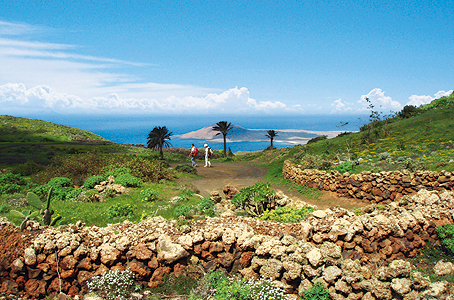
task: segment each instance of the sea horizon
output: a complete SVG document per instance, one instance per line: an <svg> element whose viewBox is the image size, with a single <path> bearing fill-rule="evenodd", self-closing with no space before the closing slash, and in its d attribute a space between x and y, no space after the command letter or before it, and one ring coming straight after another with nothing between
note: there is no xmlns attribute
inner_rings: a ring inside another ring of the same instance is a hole
<svg viewBox="0 0 454 300"><path fill-rule="evenodd" d="M215 150L223 150L223 143L210 140L198 139L181 139L175 136L198 130L205 127L213 125L220 121L227 121L247 129L256 129L277 130L292 129L316 131L358 131L361 120L366 120L367 116L351 115L283 115L279 116L235 115L222 116L218 115L205 116L183 115L156 115L152 116L146 115L61 115L55 114L49 115L41 114L39 115L23 115L19 117L38 119L89 131L113 142L124 144L135 144L146 145L148 133L156 126L166 126L172 134L170 142L173 148L190 148L192 143L201 148L206 142ZM251 142L239 142L229 141L227 134L227 145L233 152L244 151L257 151L266 149L271 143L265 136L263 141ZM294 143L283 143L275 140L272 145L279 148L296 146ZM344 126L340 125L347 122L350 124Z"/></svg>

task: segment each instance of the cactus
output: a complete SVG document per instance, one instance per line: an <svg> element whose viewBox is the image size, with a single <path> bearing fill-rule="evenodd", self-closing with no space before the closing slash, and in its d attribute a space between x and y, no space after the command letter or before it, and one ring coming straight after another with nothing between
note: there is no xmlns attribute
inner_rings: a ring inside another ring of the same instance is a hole
<svg viewBox="0 0 454 300"><path fill-rule="evenodd" d="M44 207L43 203L35 193L31 192L30 191L27 195L27 200L31 206L32 206L39 210L39 212L42 216L42 223L47 226L51 225L52 226L56 224L61 218L61 216L56 217L53 221L52 218L53 213L54 215L54 210L50 210L50 205L53 188L52 186L49 190L45 206Z"/></svg>
<svg viewBox="0 0 454 300"><path fill-rule="evenodd" d="M39 215L39 212L37 211L32 212L29 210L25 210L21 212L20 212L16 210L11 210L10 213L11 216L23 219L23 220L20 225L20 229L23 230L25 229L26 225L28 220L31 220L35 218Z"/></svg>

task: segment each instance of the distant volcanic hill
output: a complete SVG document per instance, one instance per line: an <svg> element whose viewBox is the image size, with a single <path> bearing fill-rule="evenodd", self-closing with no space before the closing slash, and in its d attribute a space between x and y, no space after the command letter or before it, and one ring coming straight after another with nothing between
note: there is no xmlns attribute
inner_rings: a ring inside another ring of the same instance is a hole
<svg viewBox="0 0 454 300"><path fill-rule="evenodd" d="M291 129L275 129L277 135L273 141L291 144L304 144L311 139L318 136L325 135L329 138L337 136L341 131L314 131ZM233 125L234 128L227 135L227 139L232 142L239 142L246 141L251 142L270 141L265 135L269 129L247 129L238 125ZM175 138L186 139L197 139L213 141L222 141L222 134L215 136L219 132L211 130L213 126L208 126L198 130L183 134L174 136Z"/></svg>

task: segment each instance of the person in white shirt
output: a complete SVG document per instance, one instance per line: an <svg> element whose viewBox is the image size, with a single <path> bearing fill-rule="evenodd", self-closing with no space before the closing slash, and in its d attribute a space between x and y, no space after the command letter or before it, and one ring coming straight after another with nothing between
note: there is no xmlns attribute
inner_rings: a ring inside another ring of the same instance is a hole
<svg viewBox="0 0 454 300"><path fill-rule="evenodd" d="M213 150L207 145L209 144L204 144L205 150L205 166L203 167L211 167L211 164L210 159L213 153Z"/></svg>

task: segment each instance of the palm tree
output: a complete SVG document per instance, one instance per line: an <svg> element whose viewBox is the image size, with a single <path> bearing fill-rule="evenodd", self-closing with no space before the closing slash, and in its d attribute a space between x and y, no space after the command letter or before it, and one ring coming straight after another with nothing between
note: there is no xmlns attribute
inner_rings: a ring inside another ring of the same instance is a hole
<svg viewBox="0 0 454 300"><path fill-rule="evenodd" d="M147 147L151 149L159 149L161 158L163 158L163 146L168 149L171 145L167 140L171 139L172 132L169 132L165 125L164 127L156 126L158 127L154 127L152 131L150 132L148 136Z"/></svg>
<svg viewBox="0 0 454 300"><path fill-rule="evenodd" d="M223 136L224 146L223 151L224 149L224 157L226 157L226 135L227 135L229 131L233 130L233 127L229 121L229 123L226 121L221 121L215 124L212 128L213 131L218 131L218 134L217 132L216 136L222 134Z"/></svg>
<svg viewBox="0 0 454 300"><path fill-rule="evenodd" d="M271 140L271 144L270 148L273 148L273 141L274 137L276 137L278 135L276 131L274 130L267 130L267 134L264 135L269 138Z"/></svg>

